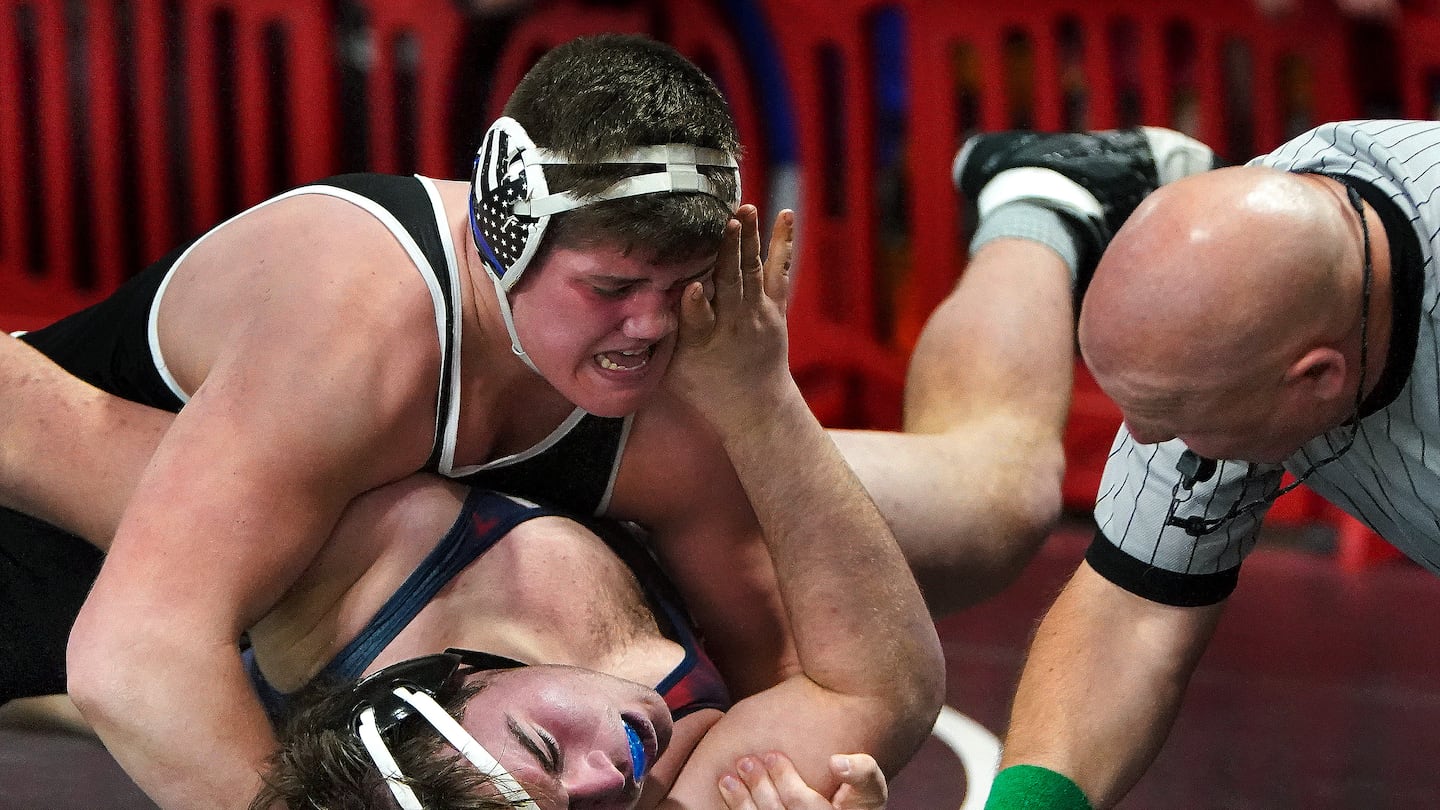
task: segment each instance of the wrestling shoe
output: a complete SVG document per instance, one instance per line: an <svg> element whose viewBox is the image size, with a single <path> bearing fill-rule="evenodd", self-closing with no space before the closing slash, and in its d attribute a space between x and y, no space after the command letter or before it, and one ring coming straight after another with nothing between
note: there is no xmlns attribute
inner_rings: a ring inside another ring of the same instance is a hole
<svg viewBox="0 0 1440 810"><path fill-rule="evenodd" d="M1213 151L1201 142L1172 130L1154 126L1086 133L1045 133L1022 131L987 133L970 137L956 156L952 168L952 180L981 218L1007 202L1023 200L1050 208L1065 216L1078 242L1081 285L1091 274L1109 240L1147 194L1163 184L1219 166Z"/></svg>

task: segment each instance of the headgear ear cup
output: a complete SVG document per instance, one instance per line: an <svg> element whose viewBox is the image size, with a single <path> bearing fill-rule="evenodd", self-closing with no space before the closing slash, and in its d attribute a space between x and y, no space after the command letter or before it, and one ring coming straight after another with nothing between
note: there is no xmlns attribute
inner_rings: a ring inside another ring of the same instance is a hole
<svg viewBox="0 0 1440 810"><path fill-rule="evenodd" d="M543 169L525 158L538 151L522 126L512 118L501 117L487 131L475 163L471 201L471 217L477 245L491 270L501 281L505 291L512 289L537 251L550 216L527 216L516 212L516 203L547 196L548 190Z"/></svg>
<svg viewBox="0 0 1440 810"><path fill-rule="evenodd" d="M475 242L496 290L497 301L512 344L512 352L533 370L539 372L522 347L514 325L507 294L518 281L539 247L549 216L533 217L520 215L515 211L516 203L548 194L543 169L528 167L524 155L537 149L523 127L513 119L503 116L488 129L474 163L470 202L470 223Z"/></svg>

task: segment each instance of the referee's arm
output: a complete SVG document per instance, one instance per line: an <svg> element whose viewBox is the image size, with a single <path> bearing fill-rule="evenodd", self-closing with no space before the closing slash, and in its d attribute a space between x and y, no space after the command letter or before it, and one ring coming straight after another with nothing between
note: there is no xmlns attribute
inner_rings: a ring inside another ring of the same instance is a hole
<svg viewBox="0 0 1440 810"><path fill-rule="evenodd" d="M1083 562L1040 624L1019 684L1004 749L1002 768L1022 764L1037 765L1070 778L1096 808L1111 807L1131 789L1158 753L1173 722L1191 674L1214 631L1223 603L1197 607L1176 607L1146 600L1114 584ZM994 795L988 809L1035 805L1005 804L1005 797Z"/></svg>

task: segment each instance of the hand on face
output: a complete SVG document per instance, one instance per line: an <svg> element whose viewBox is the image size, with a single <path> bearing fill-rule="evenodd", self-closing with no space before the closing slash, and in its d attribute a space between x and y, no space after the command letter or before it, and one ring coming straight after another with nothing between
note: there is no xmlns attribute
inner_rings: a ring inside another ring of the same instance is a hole
<svg viewBox="0 0 1440 810"><path fill-rule="evenodd" d="M794 385L789 375L785 310L788 305L790 264L793 250L794 213L782 210L775 220L766 260L761 259L757 209L745 204L727 226L715 268L713 301L706 300L700 283L692 283L683 293L675 358L666 379L668 387L713 420L725 417L744 418L744 414L764 410L786 385Z"/></svg>
<svg viewBox="0 0 1440 810"><path fill-rule="evenodd" d="M803 781L788 758L779 752L771 752L762 756L743 756L736 764L737 774L729 774L721 779L719 787L725 806L730 810L883 810L888 797L888 789L884 775L873 758L865 754L836 755L831 758L831 771L842 784L833 797L827 800Z"/></svg>

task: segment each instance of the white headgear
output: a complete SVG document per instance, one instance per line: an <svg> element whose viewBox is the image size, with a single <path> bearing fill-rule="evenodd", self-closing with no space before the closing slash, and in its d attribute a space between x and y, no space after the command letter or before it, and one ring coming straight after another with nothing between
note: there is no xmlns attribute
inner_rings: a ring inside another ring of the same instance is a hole
<svg viewBox="0 0 1440 810"><path fill-rule="evenodd" d="M457 751L482 772L491 777L492 782L515 807L527 810L536 810L536 804L509 772L428 694L399 685L392 692L418 711ZM362 712L358 728L358 735L400 806L404 810L425 810L390 753L377 727L375 709L371 706Z"/></svg>
<svg viewBox="0 0 1440 810"><path fill-rule="evenodd" d="M711 195L729 207L739 199L739 171L733 156L722 150L677 143L636 147L597 161L576 162L556 152L537 147L517 120L502 116L488 129L475 159L472 180L470 221L474 240L494 285L514 353L534 369L515 332L507 294L515 286L539 248L551 215L607 200L666 192L696 192ZM571 192L549 193L544 166L567 165L613 165L656 164L664 167L656 171L623 178L597 194L580 196ZM710 179L700 172L701 167L727 168L735 173L736 200L727 199Z"/></svg>
<svg viewBox="0 0 1440 810"><path fill-rule="evenodd" d="M402 810L425 810L384 741L382 732L417 712L457 751L489 778L503 797L522 810L536 810L536 805L528 793L500 763L436 701L432 693L457 682L466 670L459 669L463 663L472 670L524 666L521 662L487 653L451 648L442 653L407 660L386 667L357 683L352 689L354 703L354 730Z"/></svg>

